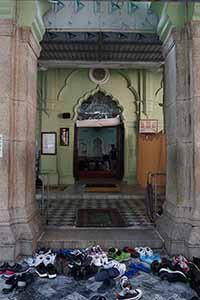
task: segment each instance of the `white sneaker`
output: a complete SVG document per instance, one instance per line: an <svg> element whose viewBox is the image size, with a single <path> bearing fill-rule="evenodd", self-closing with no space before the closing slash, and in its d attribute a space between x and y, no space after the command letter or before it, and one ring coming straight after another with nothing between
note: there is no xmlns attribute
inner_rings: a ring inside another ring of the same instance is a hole
<svg viewBox="0 0 200 300"><path fill-rule="evenodd" d="M129 289L127 288L123 290L117 295L117 299L120 300L139 300L142 296L142 291L139 289Z"/></svg>

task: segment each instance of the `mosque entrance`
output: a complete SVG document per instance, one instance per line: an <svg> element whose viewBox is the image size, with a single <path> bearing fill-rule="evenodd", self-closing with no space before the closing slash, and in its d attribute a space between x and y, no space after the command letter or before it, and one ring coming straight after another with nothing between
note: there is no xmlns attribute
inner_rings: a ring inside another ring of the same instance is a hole
<svg viewBox="0 0 200 300"><path fill-rule="evenodd" d="M78 116L75 127L74 163L74 175L76 180L91 178L116 179L121 180L123 176L123 167L124 163L123 159L124 145L124 133L121 110L116 101L114 101L110 95L106 95L102 92L97 92L82 103L79 109Z"/></svg>

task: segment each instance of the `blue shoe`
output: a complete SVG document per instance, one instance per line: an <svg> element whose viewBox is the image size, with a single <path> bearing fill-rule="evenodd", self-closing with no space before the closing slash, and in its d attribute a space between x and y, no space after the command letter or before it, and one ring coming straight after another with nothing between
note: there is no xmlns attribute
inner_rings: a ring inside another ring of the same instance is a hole
<svg viewBox="0 0 200 300"><path fill-rule="evenodd" d="M131 269L130 269L125 272L124 276L128 276L126 277L131 278L136 274L137 274L139 270L137 269L133 269L135 268Z"/></svg>
<svg viewBox="0 0 200 300"><path fill-rule="evenodd" d="M137 264L133 263L129 265L129 268L133 269L137 269L138 271L142 271L146 273L150 273L151 272L150 268L146 267L144 264L140 263Z"/></svg>
<svg viewBox="0 0 200 300"><path fill-rule="evenodd" d="M156 260L160 263L161 261L160 255L159 254L156 254L151 256L144 255L146 256L142 256L141 255L140 260L151 265L152 262Z"/></svg>

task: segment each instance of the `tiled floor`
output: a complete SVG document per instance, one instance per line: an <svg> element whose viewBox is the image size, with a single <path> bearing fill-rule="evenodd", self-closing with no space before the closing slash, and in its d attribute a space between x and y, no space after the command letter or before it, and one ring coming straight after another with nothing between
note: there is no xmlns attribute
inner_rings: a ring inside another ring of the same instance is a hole
<svg viewBox="0 0 200 300"><path fill-rule="evenodd" d="M77 209L85 208L93 208L91 209L100 208L116 208L124 219L128 227L140 226L144 227L153 226L146 212L145 201L145 191L140 189L129 186L122 185L120 193L86 193L84 189L84 184L78 184L70 186L65 190L56 192L50 191L49 195L48 208L48 215L45 207L44 212L44 222L47 217L48 221L48 224L54 226L76 226Z"/></svg>

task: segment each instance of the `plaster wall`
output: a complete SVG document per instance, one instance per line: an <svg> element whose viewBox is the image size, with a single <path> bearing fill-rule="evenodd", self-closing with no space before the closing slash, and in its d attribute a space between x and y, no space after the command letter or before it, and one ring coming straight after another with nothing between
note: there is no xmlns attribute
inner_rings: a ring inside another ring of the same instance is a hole
<svg viewBox="0 0 200 300"><path fill-rule="evenodd" d="M163 95L162 92L162 72L151 72L135 70L110 70L110 77L107 83L100 86L97 85L90 80L88 75L89 69L51 69L45 72L40 72L38 84L38 109L36 137L39 149L41 144L40 137L40 132L48 132L52 131L57 133L57 155L41 155L41 172L45 173L49 173L49 182L52 184L69 184L74 182L73 169L74 141L74 128L78 109L82 102L90 96L100 90L109 95L121 106L123 113L123 120L125 129L124 160L124 180L133 184L136 180L136 157L138 122L139 118L156 118L159 122L159 131L163 129L163 124L162 107L158 105L162 102ZM69 146L60 146L59 139L59 130L63 127L69 128L70 141ZM62 119L61 114L68 111L72 117L69 119Z"/></svg>

